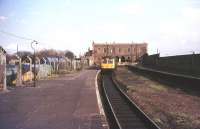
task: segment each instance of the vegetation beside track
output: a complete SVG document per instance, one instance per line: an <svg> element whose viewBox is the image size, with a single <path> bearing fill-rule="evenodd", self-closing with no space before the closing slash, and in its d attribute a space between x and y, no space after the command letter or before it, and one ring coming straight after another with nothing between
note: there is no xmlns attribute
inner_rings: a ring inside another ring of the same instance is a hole
<svg viewBox="0 0 200 129"><path fill-rule="evenodd" d="M200 127L200 110L199 112L200 106L200 97L190 94L188 94L179 89L171 87L167 86L169 85L164 85L155 81L151 80L148 78L132 72L130 71L125 67L118 67L115 73L116 78L119 82L123 84L124 88L127 92L130 97L138 104L140 108L142 108L144 112L148 114L161 128L166 129L199 129Z"/></svg>

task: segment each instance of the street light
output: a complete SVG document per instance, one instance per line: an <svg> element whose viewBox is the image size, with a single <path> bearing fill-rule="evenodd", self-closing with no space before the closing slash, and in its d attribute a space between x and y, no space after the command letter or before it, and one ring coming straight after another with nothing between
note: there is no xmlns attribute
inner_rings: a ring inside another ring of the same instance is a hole
<svg viewBox="0 0 200 129"><path fill-rule="evenodd" d="M35 48L34 49L33 44L37 45L39 43L37 41L33 40L31 43L31 47L34 51L34 87L36 87L36 61Z"/></svg>

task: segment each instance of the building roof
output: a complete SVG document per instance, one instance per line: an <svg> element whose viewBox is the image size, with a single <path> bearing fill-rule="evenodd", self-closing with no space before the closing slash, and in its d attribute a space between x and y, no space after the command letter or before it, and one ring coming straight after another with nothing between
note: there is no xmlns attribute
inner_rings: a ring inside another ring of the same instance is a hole
<svg viewBox="0 0 200 129"><path fill-rule="evenodd" d="M132 45L147 45L147 43L146 42L138 43L133 42L129 43L118 43L114 42L108 43L109 42L101 43L97 43L93 42L93 45L96 46L101 46L102 44L102 46L106 45L111 46L115 46L115 45L119 46L123 45L121 46Z"/></svg>

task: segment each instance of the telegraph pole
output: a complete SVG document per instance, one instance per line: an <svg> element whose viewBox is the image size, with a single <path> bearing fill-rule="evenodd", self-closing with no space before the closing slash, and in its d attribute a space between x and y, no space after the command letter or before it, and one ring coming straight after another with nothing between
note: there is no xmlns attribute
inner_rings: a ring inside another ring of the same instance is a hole
<svg viewBox="0 0 200 129"><path fill-rule="evenodd" d="M17 56L18 54L18 43L17 45Z"/></svg>
<svg viewBox="0 0 200 129"><path fill-rule="evenodd" d="M37 45L38 43L38 42L34 40L31 42L31 46L34 51L34 87L36 87L36 61L35 48L34 49L33 44Z"/></svg>

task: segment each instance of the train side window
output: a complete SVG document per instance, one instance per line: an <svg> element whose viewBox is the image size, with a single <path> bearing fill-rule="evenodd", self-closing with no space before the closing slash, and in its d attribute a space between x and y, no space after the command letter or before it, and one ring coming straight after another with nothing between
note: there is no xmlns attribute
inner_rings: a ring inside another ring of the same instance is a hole
<svg viewBox="0 0 200 129"><path fill-rule="evenodd" d="M109 64L113 63L113 61L114 60L110 59L108 61Z"/></svg>

